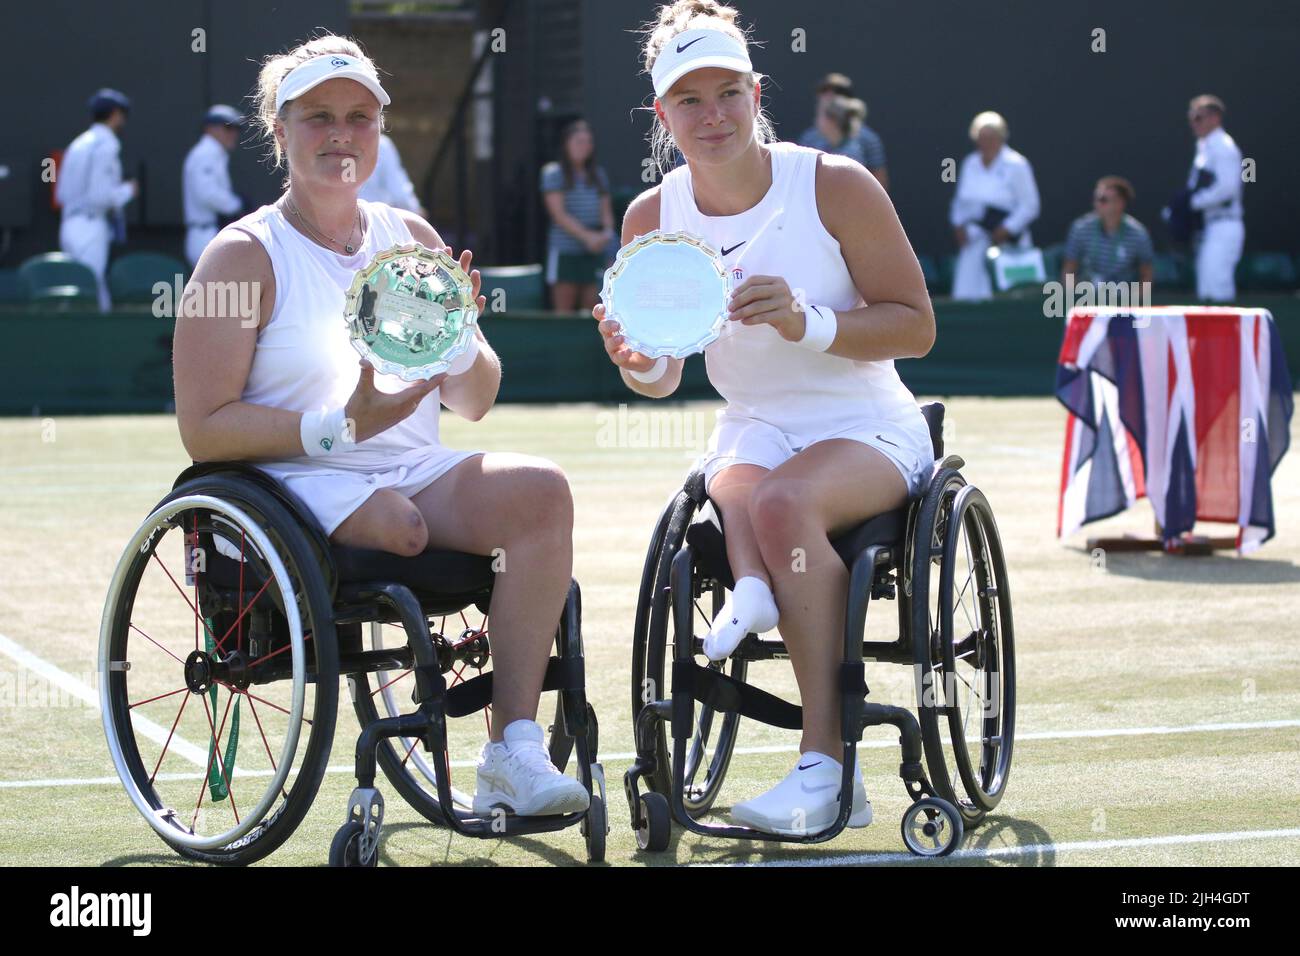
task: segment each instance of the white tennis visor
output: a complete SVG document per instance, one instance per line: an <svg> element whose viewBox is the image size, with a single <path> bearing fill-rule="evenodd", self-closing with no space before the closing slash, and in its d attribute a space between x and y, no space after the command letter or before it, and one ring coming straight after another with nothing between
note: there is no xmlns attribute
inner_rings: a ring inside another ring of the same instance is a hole
<svg viewBox="0 0 1300 956"><path fill-rule="evenodd" d="M656 59L651 72L656 97L663 98L679 78L688 72L707 67L717 67L744 73L752 72L752 64L745 44L728 34L714 29L701 28L686 31L674 37L666 44Z"/></svg>
<svg viewBox="0 0 1300 956"><path fill-rule="evenodd" d="M348 78L362 84L385 106L392 101L380 83L377 74L364 63L353 57L343 54L326 54L305 61L289 72L281 82L276 95L276 109L278 113L286 102L295 99L324 82L336 78Z"/></svg>

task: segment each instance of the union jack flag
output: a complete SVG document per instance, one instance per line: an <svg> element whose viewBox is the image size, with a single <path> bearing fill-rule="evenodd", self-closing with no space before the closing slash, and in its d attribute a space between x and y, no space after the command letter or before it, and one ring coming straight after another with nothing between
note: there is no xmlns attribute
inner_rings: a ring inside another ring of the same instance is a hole
<svg viewBox="0 0 1300 956"><path fill-rule="evenodd" d="M1137 309L1121 313L1072 310L1059 356L1055 392L1068 414L1058 510L1058 536L1068 536L1085 523L1109 517L1148 496L1167 544L1192 529L1196 519L1237 524L1237 551L1247 554L1275 535L1270 478L1289 445L1289 425L1295 403L1280 337L1267 310L1168 307Z"/></svg>

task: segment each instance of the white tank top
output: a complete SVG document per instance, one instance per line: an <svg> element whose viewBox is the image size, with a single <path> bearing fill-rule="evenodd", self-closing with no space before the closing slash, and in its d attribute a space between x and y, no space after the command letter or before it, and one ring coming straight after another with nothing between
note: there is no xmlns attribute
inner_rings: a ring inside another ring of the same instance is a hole
<svg viewBox="0 0 1300 956"><path fill-rule="evenodd" d="M271 260L276 287L272 316L258 334L256 349L242 397L244 402L303 412L344 406L358 383L360 355L351 344L344 316L346 294L356 272L391 245L415 241L398 211L386 205L357 200L368 229L361 247L352 257L333 253L296 231L276 205L266 205L227 227L244 231L261 241ZM377 435L357 444L338 443L326 456L301 456L285 462L257 463L268 471L291 474L338 470L376 472L414 464L427 455L427 448L439 445L439 390L433 392L404 420ZM376 389L390 394L408 386L392 377L376 376Z"/></svg>
<svg viewBox="0 0 1300 956"><path fill-rule="evenodd" d="M808 349L784 340L772 326L729 323L722 336L704 351L709 379L728 403L723 412L766 421L787 433L808 437L861 422L890 421L926 437L928 433L916 402L895 371L893 360L857 361ZM704 239L721 252L735 288L751 275L780 275L793 290L804 289L806 302L844 311L864 305L843 258L839 243L824 227L817 212L815 179L818 151L787 142L766 144L771 156L773 182L760 203L736 216L704 216L695 202L689 165L684 164L666 174L660 188L660 228L665 231L687 231Z"/></svg>

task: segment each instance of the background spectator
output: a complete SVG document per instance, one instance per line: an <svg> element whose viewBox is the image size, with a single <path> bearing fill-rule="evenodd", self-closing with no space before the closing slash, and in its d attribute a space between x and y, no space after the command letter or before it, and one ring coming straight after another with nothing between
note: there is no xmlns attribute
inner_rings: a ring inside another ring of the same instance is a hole
<svg viewBox="0 0 1300 956"><path fill-rule="evenodd" d="M1070 228L1065 245L1063 276L1077 275L1075 281L1088 281L1094 283L1135 282L1151 283L1153 273L1153 248L1151 238L1146 228L1126 211L1136 196L1132 186L1124 177L1106 176L1097 181L1093 193L1094 210L1076 219Z"/></svg>
<svg viewBox="0 0 1300 956"><path fill-rule="evenodd" d="M1244 244L1242 153L1231 136L1222 127L1225 110L1222 100L1212 95L1201 95L1189 101L1188 122L1197 139L1195 159L1187 183L1193 191L1190 200L1191 208L1202 213L1205 226L1197 239L1197 297L1204 301L1232 301L1235 297L1235 268L1241 257Z"/></svg>
<svg viewBox="0 0 1300 956"><path fill-rule="evenodd" d="M546 279L551 288L553 311L564 312L593 308L598 298L597 273L607 265L609 244L615 235L613 211L608 178L603 168L596 166L594 140L586 121L574 120L561 133L559 159L542 167L541 186L551 223L548 239Z"/></svg>
<svg viewBox="0 0 1300 956"><path fill-rule="evenodd" d="M1030 248L1032 244L1028 227L1038 216L1041 204L1031 164L1024 156L1007 146L1008 132L1006 121L997 112L987 111L977 115L971 123L968 135L977 148L964 158L958 172L957 187L950 209L950 220L960 252L954 273L953 298L971 300L992 298L992 282L985 264L990 245L1013 245L1019 248Z"/></svg>
<svg viewBox="0 0 1300 956"><path fill-rule="evenodd" d="M876 132L866 125L867 107L864 101L855 98L851 80L843 74L832 73L824 77L818 88L814 122L799 138L800 145L828 152L852 156L869 169L887 190L889 185L885 152L882 140ZM840 99L850 100L857 105L851 108L857 115L856 131L849 137L851 144L846 144L842 147L833 147L830 139L823 129L823 116L828 105Z"/></svg>

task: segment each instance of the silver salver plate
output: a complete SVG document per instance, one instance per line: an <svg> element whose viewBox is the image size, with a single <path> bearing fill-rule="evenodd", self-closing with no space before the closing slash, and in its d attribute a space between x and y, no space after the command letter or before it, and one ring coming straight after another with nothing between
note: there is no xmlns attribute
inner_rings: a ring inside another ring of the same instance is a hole
<svg viewBox="0 0 1300 956"><path fill-rule="evenodd" d="M470 277L449 254L414 243L394 246L376 256L369 264L357 272L346 298L344 315L353 346L378 372L393 375L407 382L426 380L447 370L472 344L478 315Z"/></svg>
<svg viewBox="0 0 1300 956"><path fill-rule="evenodd" d="M651 231L620 249L613 265L606 271L601 296L607 318L618 322L628 347L651 358L666 356L680 359L702 351L719 337L726 322L730 278L717 251L704 240L688 233Z"/></svg>

